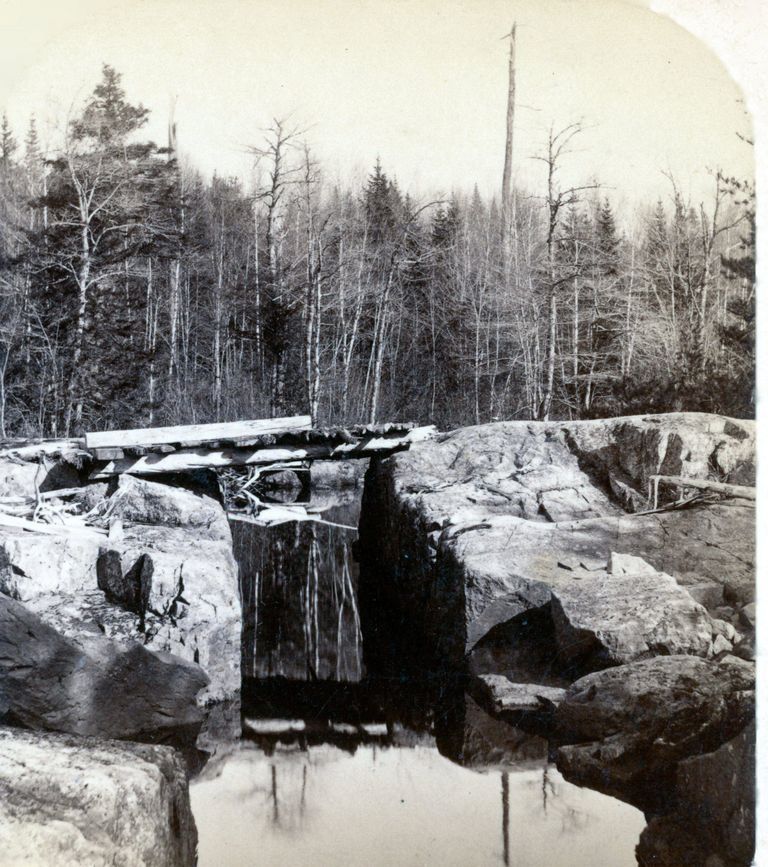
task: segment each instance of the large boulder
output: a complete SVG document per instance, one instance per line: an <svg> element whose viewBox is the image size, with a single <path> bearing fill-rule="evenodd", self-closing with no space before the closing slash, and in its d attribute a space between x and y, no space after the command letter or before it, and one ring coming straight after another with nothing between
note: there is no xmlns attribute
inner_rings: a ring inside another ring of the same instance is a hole
<svg viewBox="0 0 768 867"><path fill-rule="evenodd" d="M131 738L180 729L196 729L203 720L195 699L209 679L199 666L168 654L155 653L135 641L112 641L99 632L80 632L77 641L62 635L18 602L0 593L0 714L32 728L106 737Z"/></svg>
<svg viewBox="0 0 768 867"><path fill-rule="evenodd" d="M34 446L1 451L0 457L0 498L11 498L34 499L38 493L76 486L80 484L80 474L78 468L81 459L74 448L68 451L68 459L62 461L60 453L57 458L36 452Z"/></svg>
<svg viewBox="0 0 768 867"><path fill-rule="evenodd" d="M42 464L18 460L0 459L0 497L34 498L40 486L45 480L47 473L45 468Z"/></svg>
<svg viewBox="0 0 768 867"><path fill-rule="evenodd" d="M162 527L183 528L197 539L206 539L232 541L226 514L220 504L211 496L196 493L188 489L155 482L129 475L120 475L117 488L110 498L110 516L128 523Z"/></svg>
<svg viewBox="0 0 768 867"><path fill-rule="evenodd" d="M746 500L732 500L649 514L649 480L656 473L749 483L754 477L754 424L706 414L685 413L577 422L504 422L456 430L383 460L372 460L366 482L360 525L364 581L372 605L396 610L395 621L410 624L414 636L421 634L438 659L457 665L492 628L530 609L547 605L551 589L608 568L613 553L637 555L714 607L724 600L740 607L754 599L754 507Z"/></svg>
<svg viewBox="0 0 768 867"><path fill-rule="evenodd" d="M725 586L743 600L754 596L754 509L735 502L648 515L611 516L570 523L553 524L500 515L476 515L473 520L428 532L424 516L415 517L412 505L401 511L395 539L378 536L373 550L392 549L393 559L373 558L365 573L391 579L387 595L405 598L413 616L421 610L426 628L444 658L462 659L492 628L532 608L548 605L553 589L568 588L610 571L612 558L619 552L639 556L657 571L671 576L684 589L703 578ZM360 519L365 540L370 512ZM436 535L435 549L429 544ZM403 526L412 520L409 531Z"/></svg>
<svg viewBox="0 0 768 867"><path fill-rule="evenodd" d="M693 755L714 750L743 730L754 716L754 665L732 656L720 661L710 661L691 656L661 656L593 673L573 683L555 713L555 726L561 746L558 753L558 767L569 780L618 792L645 782L673 775L678 761Z"/></svg>
<svg viewBox="0 0 768 867"><path fill-rule="evenodd" d="M614 557L613 573L596 572L552 589L551 613L555 628L557 647L561 659L582 661L591 670L658 655L690 654L703 657L712 655L714 635L712 621L704 608L669 575L657 571L639 558L631 558L627 569L616 570ZM732 646L725 640L728 651Z"/></svg>
<svg viewBox="0 0 768 867"><path fill-rule="evenodd" d="M471 682L471 691L483 707L495 716L512 717L522 714L547 715L552 713L559 703L565 698L566 689L540 684L514 682L502 675L493 674L475 675Z"/></svg>
<svg viewBox="0 0 768 867"><path fill-rule="evenodd" d="M618 482L641 494L647 494L649 478L657 474L707 479L714 472L718 479L737 484L755 485L755 454L756 430L754 421L728 418L708 413L670 413L571 423L565 423L570 446L582 465L594 476L610 483Z"/></svg>
<svg viewBox="0 0 768 867"><path fill-rule="evenodd" d="M735 737L714 751L691 757L680 762L676 772L674 809L664 815L653 817L642 834L636 850L638 863L642 867L679 867L683 865L726 865L730 867L747 867L753 863L755 844L755 726L753 722Z"/></svg>
<svg viewBox="0 0 768 867"><path fill-rule="evenodd" d="M8 530L0 537L0 556L4 556L10 567L4 574L0 570L0 591L22 602L28 603L41 597L49 597L60 594L75 594L97 587L97 562L101 543L98 537L78 535L57 536Z"/></svg>
<svg viewBox="0 0 768 867"><path fill-rule="evenodd" d="M231 698L239 692L241 681L241 607L237 564L234 558L231 540L199 539L186 529L166 527L130 527L121 538L105 548L99 561L99 584L113 600L135 615L135 629L142 629L148 647L173 653L201 665L210 676L210 684L200 697L205 702ZM110 624L105 627L110 635Z"/></svg>
<svg viewBox="0 0 768 867"><path fill-rule="evenodd" d="M11 532L4 534L0 546L9 567L0 570L0 590L24 603L48 624L72 639L98 631L119 640L137 640L154 650L171 653L205 668L211 683L198 695L201 704L234 697L240 690L241 618L238 574L226 512L213 497L164 484L123 476L110 497L106 485L84 487L83 502L121 529L100 541L73 536L53 537Z"/></svg>
<svg viewBox="0 0 768 867"><path fill-rule="evenodd" d="M115 867L192 867L196 862L197 831L191 811L184 765L171 747L132 744L0 728L0 861L7 865L28 864L40 867Z"/></svg>

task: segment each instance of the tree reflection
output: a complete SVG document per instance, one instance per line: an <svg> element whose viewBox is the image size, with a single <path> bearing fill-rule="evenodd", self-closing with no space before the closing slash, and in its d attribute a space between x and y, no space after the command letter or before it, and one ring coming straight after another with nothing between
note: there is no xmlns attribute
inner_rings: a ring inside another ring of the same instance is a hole
<svg viewBox="0 0 768 867"><path fill-rule="evenodd" d="M358 571L350 550L356 534L346 529L303 521L267 529L248 524L235 524L233 534L237 558L240 565L244 631L243 640L243 673L246 678L259 678L281 676L299 680L321 680L358 681L363 677L361 624L357 600ZM355 526L359 510L359 501L345 502L327 511L328 519Z"/></svg>

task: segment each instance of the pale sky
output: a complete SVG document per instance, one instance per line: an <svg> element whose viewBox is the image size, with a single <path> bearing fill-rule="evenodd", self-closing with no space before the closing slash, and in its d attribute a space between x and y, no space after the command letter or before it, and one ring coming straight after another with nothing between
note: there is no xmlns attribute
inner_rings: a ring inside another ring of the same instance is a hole
<svg viewBox="0 0 768 867"><path fill-rule="evenodd" d="M530 158L541 151L547 131L581 119L586 129L576 142L578 150L563 163L563 180L577 184L597 176L614 200L649 201L670 190L661 170L672 172L696 204L711 190L707 169L722 167L728 174L751 175L752 153L735 133L751 134L740 91L715 55L685 29L635 3L613 0L56 0L1 0L0 101L21 139L31 110L54 142L56 124L98 81L102 61L120 70L128 97L153 109L147 135L164 143L170 103L175 98L180 147L206 172L247 174L250 160L243 147L257 141L271 117L289 115L303 128L331 178L355 173L362 178L379 155L386 170L414 195L470 189L476 181L484 194L498 190L502 171L507 77L507 43L501 39L515 19L518 27L515 177L536 191L541 183L541 166Z"/></svg>

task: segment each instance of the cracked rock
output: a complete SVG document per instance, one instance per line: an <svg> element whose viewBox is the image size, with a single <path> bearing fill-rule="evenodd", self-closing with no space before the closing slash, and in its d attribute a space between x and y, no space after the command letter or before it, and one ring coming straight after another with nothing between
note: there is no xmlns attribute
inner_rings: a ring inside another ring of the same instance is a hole
<svg viewBox="0 0 768 867"><path fill-rule="evenodd" d="M690 654L705 657L711 654L713 635L713 622L707 613L671 576L655 570L639 558L623 557L622 569L634 569L639 571L587 576L578 582L564 583L552 590L551 608L558 652L562 660L580 660L587 668L596 669L657 655ZM616 570L617 558L612 554L612 569Z"/></svg>
<svg viewBox="0 0 768 867"><path fill-rule="evenodd" d="M660 778L666 773L673 773L677 761L704 751L714 750L741 731L754 717L754 665L732 657L716 662L689 656L662 656L596 672L573 683L555 713L555 723L559 740L563 744L558 753L558 767L569 780L604 790L608 781L617 792L645 779Z"/></svg>
<svg viewBox="0 0 768 867"><path fill-rule="evenodd" d="M4 864L65 865L160 867L192 867L196 862L197 831L191 811L188 786L183 761L172 748L35 732L0 727L0 859Z"/></svg>

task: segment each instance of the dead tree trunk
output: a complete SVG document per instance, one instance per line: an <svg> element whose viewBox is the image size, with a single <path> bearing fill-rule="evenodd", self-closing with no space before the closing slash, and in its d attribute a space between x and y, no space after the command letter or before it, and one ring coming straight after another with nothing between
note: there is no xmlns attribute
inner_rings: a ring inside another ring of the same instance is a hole
<svg viewBox="0 0 768 867"><path fill-rule="evenodd" d="M510 32L505 38L510 38L508 99L507 104L505 156L501 196L501 228L502 246L505 251L509 239L511 222L512 165L515 104L515 58L516 36L516 23L514 23Z"/></svg>

